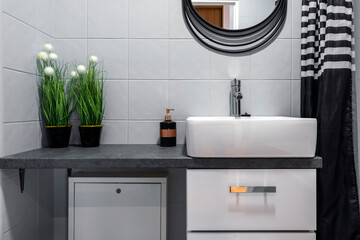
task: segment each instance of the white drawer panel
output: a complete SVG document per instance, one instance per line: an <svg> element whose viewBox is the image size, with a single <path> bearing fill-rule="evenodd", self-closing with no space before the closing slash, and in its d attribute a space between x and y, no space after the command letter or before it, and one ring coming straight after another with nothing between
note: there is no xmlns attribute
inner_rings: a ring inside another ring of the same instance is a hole
<svg viewBox="0 0 360 240"><path fill-rule="evenodd" d="M161 215L161 184L133 183L75 183L74 208L74 240L89 240L110 239L157 240L161 239L160 233Z"/></svg>
<svg viewBox="0 0 360 240"><path fill-rule="evenodd" d="M188 233L188 235L187 240L315 240L316 238L315 234L313 233Z"/></svg>
<svg viewBox="0 0 360 240"><path fill-rule="evenodd" d="M187 170L187 225L188 231L205 231L209 230L232 231L252 230L285 231L303 231L316 229L316 170L310 169L301 170L303 169L290 170L283 169L279 170ZM276 193L230 193L230 187L239 187L253 186L276 187Z"/></svg>

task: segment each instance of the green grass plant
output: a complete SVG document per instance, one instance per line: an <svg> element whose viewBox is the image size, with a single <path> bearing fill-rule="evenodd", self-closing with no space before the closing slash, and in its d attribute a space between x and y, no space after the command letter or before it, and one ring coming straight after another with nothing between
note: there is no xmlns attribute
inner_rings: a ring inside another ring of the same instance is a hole
<svg viewBox="0 0 360 240"><path fill-rule="evenodd" d="M68 70L68 66L65 64L61 64L55 61L52 61L48 59L38 59L37 62L38 70L41 80L39 88L39 94L40 106L42 114L47 126L68 126L69 124L70 118L76 107L73 103L75 98L74 93L71 82L67 82ZM51 67L53 70L52 74L46 71L46 67Z"/></svg>
<svg viewBox="0 0 360 240"><path fill-rule="evenodd" d="M96 62L90 61L85 73L78 72L78 77L77 77L75 86L77 111L81 124L82 125L101 125L104 115L105 108L104 95L104 74L103 65Z"/></svg>

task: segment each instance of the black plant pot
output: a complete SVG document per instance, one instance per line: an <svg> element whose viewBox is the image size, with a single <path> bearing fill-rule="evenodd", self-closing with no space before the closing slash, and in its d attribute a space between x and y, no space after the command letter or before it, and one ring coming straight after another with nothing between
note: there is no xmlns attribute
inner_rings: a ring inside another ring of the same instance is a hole
<svg viewBox="0 0 360 240"><path fill-rule="evenodd" d="M71 133L72 126L71 125L67 126L45 126L47 139L48 143L48 146L51 148L64 148L69 146L69 142Z"/></svg>
<svg viewBox="0 0 360 240"><path fill-rule="evenodd" d="M100 144L101 134L103 125L81 125L83 126L79 126L80 137L81 139L81 143L83 147L98 147Z"/></svg>

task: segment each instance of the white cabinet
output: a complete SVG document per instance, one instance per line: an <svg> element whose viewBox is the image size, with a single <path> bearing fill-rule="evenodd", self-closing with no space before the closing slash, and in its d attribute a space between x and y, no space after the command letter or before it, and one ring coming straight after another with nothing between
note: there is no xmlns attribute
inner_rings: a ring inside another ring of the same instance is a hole
<svg viewBox="0 0 360 240"><path fill-rule="evenodd" d="M97 240L101 239L114 240L122 239L141 240L165 240L166 232L166 178L81 178L69 178L69 240Z"/></svg>
<svg viewBox="0 0 360 240"><path fill-rule="evenodd" d="M254 237L254 239L279 240L295 239L304 240L311 240L316 226L316 169L274 169L210 170L203 170L187 170L187 220L188 240L216 239L221 240L251 240L254 235L234 234L229 234L212 235L213 233L222 231L231 232L261 231L288 232L296 235L287 235L267 234L268 238ZM303 236L294 234L297 232L308 232ZM202 232L202 235L195 232Z"/></svg>

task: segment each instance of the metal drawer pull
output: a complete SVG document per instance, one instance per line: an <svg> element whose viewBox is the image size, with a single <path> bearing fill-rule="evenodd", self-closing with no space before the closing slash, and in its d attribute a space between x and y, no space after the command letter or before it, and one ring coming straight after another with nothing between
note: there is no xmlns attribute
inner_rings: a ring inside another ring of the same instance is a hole
<svg viewBox="0 0 360 240"><path fill-rule="evenodd" d="M276 193L276 186L249 186L231 187L230 185L230 193Z"/></svg>

